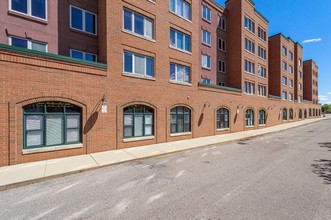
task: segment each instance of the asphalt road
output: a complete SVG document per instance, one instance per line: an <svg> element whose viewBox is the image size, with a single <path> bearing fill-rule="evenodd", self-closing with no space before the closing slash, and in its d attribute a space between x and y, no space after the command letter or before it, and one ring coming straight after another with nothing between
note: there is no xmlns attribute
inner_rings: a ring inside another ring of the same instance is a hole
<svg viewBox="0 0 331 220"><path fill-rule="evenodd" d="M325 120L320 122L280 132L235 142L207 147L155 158L126 163L97 170L51 180L27 186L0 192L0 219L145 219L280 219L310 219L331 219L331 120Z"/></svg>

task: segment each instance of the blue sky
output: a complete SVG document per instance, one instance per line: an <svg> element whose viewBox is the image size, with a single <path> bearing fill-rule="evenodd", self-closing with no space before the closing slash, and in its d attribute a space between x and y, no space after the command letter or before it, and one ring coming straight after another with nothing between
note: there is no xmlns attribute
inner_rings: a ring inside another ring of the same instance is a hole
<svg viewBox="0 0 331 220"><path fill-rule="evenodd" d="M253 0L255 4L256 9L269 20L269 37L280 32L287 36L291 37L295 42L299 42L303 47L303 59L305 60L314 59L319 68L319 99L322 104L329 103L331 104L331 0L317 0L313 1L295 0ZM225 0L215 0L224 7ZM312 41L305 43L308 40Z"/></svg>

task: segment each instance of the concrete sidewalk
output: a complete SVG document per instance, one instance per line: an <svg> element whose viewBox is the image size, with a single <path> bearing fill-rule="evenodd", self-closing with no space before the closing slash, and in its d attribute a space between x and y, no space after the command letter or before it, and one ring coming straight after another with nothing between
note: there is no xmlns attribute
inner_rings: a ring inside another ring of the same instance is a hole
<svg viewBox="0 0 331 220"><path fill-rule="evenodd" d="M22 164L4 167L0 167L0 191L18 186L24 185L50 178L76 173L101 167L124 162L181 151L216 144L233 141L279 131L288 129L324 120L324 118L320 118L316 119L311 119L269 127L264 129L245 131L235 133L213 136L191 139L180 141L157 144L139 147L117 150L70 157Z"/></svg>

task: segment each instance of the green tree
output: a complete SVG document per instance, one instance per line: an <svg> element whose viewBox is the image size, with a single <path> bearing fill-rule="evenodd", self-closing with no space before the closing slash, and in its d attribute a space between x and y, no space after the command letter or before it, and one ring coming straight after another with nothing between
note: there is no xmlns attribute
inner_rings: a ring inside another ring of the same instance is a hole
<svg viewBox="0 0 331 220"><path fill-rule="evenodd" d="M322 107L322 112L329 113L331 113L331 104L324 104Z"/></svg>

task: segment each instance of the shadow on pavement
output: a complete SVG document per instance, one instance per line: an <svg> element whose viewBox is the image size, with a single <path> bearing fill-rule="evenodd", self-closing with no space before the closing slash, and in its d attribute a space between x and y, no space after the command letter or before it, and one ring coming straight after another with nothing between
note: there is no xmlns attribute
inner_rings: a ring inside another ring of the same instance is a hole
<svg viewBox="0 0 331 220"><path fill-rule="evenodd" d="M331 152L331 142L325 142L323 143L318 143L320 147L322 147L329 148Z"/></svg>
<svg viewBox="0 0 331 220"><path fill-rule="evenodd" d="M313 168L313 172L319 176L320 177L324 179L324 184L330 184L331 186L331 160L319 159L321 160L315 160L315 163L311 165Z"/></svg>

